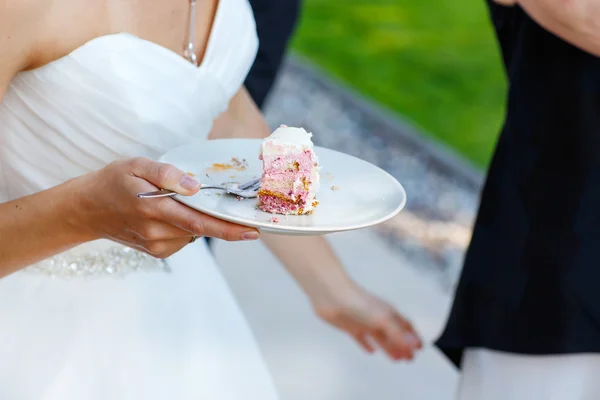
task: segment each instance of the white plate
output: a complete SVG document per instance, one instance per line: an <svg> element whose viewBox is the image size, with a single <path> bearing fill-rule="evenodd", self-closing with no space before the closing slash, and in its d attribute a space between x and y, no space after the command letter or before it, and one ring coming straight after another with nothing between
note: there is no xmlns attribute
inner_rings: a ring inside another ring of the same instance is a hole
<svg viewBox="0 0 600 400"><path fill-rule="evenodd" d="M404 208L406 201L406 194L401 184L387 172L363 160L329 149L316 147L315 151L321 167L321 187L317 195L319 204L311 215L294 216L273 215L256 209L257 199L240 200L213 190L203 190L191 197L177 196L177 200L199 211L221 219L275 233L294 235L319 235L363 228L375 225L390 219ZM200 182L219 184L232 181L243 183L261 176L262 164L258 157L261 139L226 139L210 141L200 141L172 150L161 157L160 161L172 164L184 171L193 173ZM245 168L214 168L215 164L232 164L233 157L239 161L245 160ZM279 222L270 221L275 216Z"/></svg>

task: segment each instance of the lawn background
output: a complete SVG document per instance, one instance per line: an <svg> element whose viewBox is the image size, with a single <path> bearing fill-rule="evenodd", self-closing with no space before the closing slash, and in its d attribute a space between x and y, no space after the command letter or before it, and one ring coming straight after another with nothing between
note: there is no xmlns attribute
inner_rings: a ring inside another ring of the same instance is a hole
<svg viewBox="0 0 600 400"><path fill-rule="evenodd" d="M501 125L504 109L506 85L498 48L484 0L304 0L303 18L291 47L298 52L363 94L412 121L430 134L454 148L480 167L487 166Z"/></svg>

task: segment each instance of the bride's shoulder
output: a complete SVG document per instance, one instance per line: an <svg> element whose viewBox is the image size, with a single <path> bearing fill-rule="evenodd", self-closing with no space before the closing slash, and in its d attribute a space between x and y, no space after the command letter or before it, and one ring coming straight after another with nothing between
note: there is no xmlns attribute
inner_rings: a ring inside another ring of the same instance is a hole
<svg viewBox="0 0 600 400"><path fill-rule="evenodd" d="M5 81L7 72L15 74L24 70L35 68L43 65L68 53L95 30L103 21L98 15L104 3L103 1L88 1L74 2L70 0L0 0L0 60L10 60L10 63L0 63L0 79Z"/></svg>
<svg viewBox="0 0 600 400"><path fill-rule="evenodd" d="M28 67L34 60L34 49L38 41L41 34L45 16L49 6L41 0L0 0L0 60L0 94L3 85L7 84L6 80L11 78L14 74Z"/></svg>

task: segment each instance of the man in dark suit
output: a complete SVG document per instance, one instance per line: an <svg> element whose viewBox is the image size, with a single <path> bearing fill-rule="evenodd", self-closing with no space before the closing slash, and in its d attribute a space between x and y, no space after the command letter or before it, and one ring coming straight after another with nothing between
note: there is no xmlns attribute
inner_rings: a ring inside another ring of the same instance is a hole
<svg viewBox="0 0 600 400"><path fill-rule="evenodd" d="M600 8L598 0L487 0L509 83L506 118L488 174L473 235L446 328L437 345L463 370L458 400L551 400L600 399L600 297L598 293L600 277L600 59Z"/></svg>

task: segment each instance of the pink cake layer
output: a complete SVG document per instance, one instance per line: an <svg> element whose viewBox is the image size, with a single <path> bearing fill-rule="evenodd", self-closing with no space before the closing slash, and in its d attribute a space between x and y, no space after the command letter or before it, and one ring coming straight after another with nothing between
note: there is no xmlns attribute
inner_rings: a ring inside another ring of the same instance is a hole
<svg viewBox="0 0 600 400"><path fill-rule="evenodd" d="M259 194L260 207L263 211L282 214L295 214L302 213L306 205L307 197L309 197L312 183L313 170L315 167L314 153L310 150L306 150L298 153L290 153L282 155L265 156L261 157L263 161L263 173L261 183L261 190Z"/></svg>
<svg viewBox="0 0 600 400"><path fill-rule="evenodd" d="M312 150L305 150L295 153L289 153L285 154L285 147L273 145L270 148L277 150L278 155L262 155L264 172L267 173L275 172L287 169L296 169L299 171L311 172L315 163L314 154Z"/></svg>
<svg viewBox="0 0 600 400"><path fill-rule="evenodd" d="M261 210L271 213L282 214L298 214L303 212L301 204L296 204L289 201L283 200L277 197L269 195L260 195L260 206Z"/></svg>
<svg viewBox="0 0 600 400"><path fill-rule="evenodd" d="M273 174L264 178L261 184L261 188L264 190L280 194L285 198L292 201L305 200L309 194L310 180L311 178L304 175L290 172L286 172L284 173Z"/></svg>

